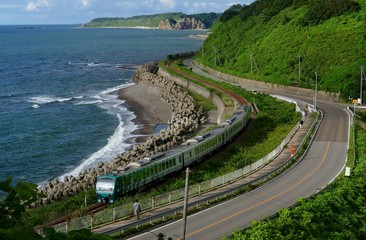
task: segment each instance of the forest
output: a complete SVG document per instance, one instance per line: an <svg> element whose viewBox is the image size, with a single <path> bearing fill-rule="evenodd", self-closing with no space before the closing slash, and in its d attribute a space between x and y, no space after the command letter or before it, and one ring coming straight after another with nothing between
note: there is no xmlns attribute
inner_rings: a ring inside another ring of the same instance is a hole
<svg viewBox="0 0 366 240"><path fill-rule="evenodd" d="M246 78L284 85L311 88L315 88L316 81L319 90L340 93L344 100L359 98L360 94L361 69L366 63L365 45L366 35L366 2L359 0L262 0L254 2L250 5L234 5L224 12L211 29L211 33L196 55L196 59L202 63L223 72Z"/></svg>

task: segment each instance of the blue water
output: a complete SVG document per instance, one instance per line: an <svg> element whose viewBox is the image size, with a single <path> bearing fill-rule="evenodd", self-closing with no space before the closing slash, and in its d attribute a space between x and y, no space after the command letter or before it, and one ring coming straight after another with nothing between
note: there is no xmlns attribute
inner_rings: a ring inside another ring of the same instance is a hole
<svg viewBox="0 0 366 240"><path fill-rule="evenodd" d="M134 115L121 105L123 101L117 100L116 90L130 85L135 70L119 68L126 65L137 65L165 58L168 54L198 50L202 42L187 36L198 33L193 31L172 31L129 29L84 29L69 25L55 25L53 26L37 26L33 28L14 26L0 26L0 181L11 175L15 181L28 181L40 184L48 180L65 175L76 174L82 170L93 166L99 161L107 162L130 145L124 141L133 136L132 132L138 127L132 122Z"/></svg>

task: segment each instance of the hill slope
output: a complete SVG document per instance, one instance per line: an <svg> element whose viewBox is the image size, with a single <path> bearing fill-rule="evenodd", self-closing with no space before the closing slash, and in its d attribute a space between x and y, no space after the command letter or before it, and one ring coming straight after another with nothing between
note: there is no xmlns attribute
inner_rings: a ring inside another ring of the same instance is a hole
<svg viewBox="0 0 366 240"><path fill-rule="evenodd" d="M205 42L200 52L196 55L196 59L206 65L237 76L261 80L268 82L314 88L316 73L318 77L318 88L326 91L339 92L346 98L350 97L357 98L360 94L360 65L366 65L366 2L362 0L275 0L262 0L255 2L248 6L236 5L224 12L219 21L216 22L212 29L212 33Z"/></svg>
<svg viewBox="0 0 366 240"><path fill-rule="evenodd" d="M166 14L146 15L136 16L128 18L98 18L91 21L83 25L85 27L145 27L158 28L161 21L169 20L173 22L178 22L185 18L194 18L201 21L207 27L205 28L209 28L214 24L212 23L219 18L221 14L215 13L189 14L191 15L180 13L164 13Z"/></svg>

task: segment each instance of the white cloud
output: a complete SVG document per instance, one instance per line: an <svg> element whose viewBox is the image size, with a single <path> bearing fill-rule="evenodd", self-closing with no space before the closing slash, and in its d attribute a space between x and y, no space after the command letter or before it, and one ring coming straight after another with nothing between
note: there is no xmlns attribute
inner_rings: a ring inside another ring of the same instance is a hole
<svg viewBox="0 0 366 240"><path fill-rule="evenodd" d="M86 8L90 6L90 0L81 0L80 2L83 8Z"/></svg>
<svg viewBox="0 0 366 240"><path fill-rule="evenodd" d="M38 0L36 1L32 1L27 3L25 9L25 10L30 12L37 11L44 8L49 8L50 4L49 0Z"/></svg>

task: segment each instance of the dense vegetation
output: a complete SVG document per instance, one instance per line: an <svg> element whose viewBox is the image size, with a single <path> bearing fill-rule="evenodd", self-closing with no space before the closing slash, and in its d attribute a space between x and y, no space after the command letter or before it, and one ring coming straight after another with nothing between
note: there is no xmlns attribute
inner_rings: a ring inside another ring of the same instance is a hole
<svg viewBox="0 0 366 240"><path fill-rule="evenodd" d="M15 186L12 185L12 179L8 177L8 179L0 181L0 196L5 196L0 199L0 239L12 240L16 240L20 239L25 240L43 239L54 240L105 240L113 239L107 236L92 233L90 229L84 229L75 231L71 231L68 233L63 233L57 232L52 228L44 228L43 231L44 237L35 232L33 223L23 216L27 207L39 198L45 196L38 192L38 189L36 184L24 182L20 182Z"/></svg>
<svg viewBox="0 0 366 240"><path fill-rule="evenodd" d="M360 65L366 65L365 43L366 37L366 2L361 0L258 0L249 5L235 5L225 11L212 28L212 33L204 43L201 49L196 55L196 59L205 65L233 75L285 85L292 85L310 88L314 88L316 73L318 78L318 89L333 92L340 92L345 99L349 97L358 98L360 94Z"/></svg>
<svg viewBox="0 0 366 240"><path fill-rule="evenodd" d="M366 199L366 174L365 170L366 166L366 131L356 126L356 161L350 177L342 176L323 193L307 200L302 199L298 201L298 206L291 209L286 209L280 210L275 218L259 222L257 221L253 222L251 227L244 232L239 232L233 233L234 237L229 239L292 239L366 239L366 207L365 203Z"/></svg>
<svg viewBox="0 0 366 240"><path fill-rule="evenodd" d="M177 22L183 18L188 17L192 18L193 17L197 19L202 21L209 29L221 14L213 13L189 14L189 15L182 13L166 13L164 14L146 15L136 16L128 18L97 18L84 25L86 27L151 27L156 28L159 26L159 22L168 19L172 20Z"/></svg>

